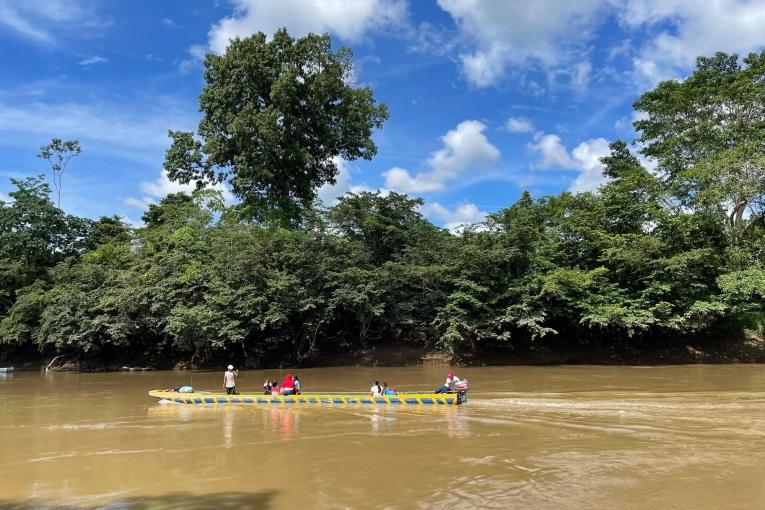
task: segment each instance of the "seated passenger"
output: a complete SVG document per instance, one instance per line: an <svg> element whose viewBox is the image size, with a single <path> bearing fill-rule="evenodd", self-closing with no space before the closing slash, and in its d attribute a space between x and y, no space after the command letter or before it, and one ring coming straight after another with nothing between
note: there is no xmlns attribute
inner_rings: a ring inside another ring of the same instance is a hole
<svg viewBox="0 0 765 510"><path fill-rule="evenodd" d="M272 384L270 380L266 379L263 385L263 394L266 395L271 395L272 393Z"/></svg>
<svg viewBox="0 0 765 510"><path fill-rule="evenodd" d="M373 385L370 389L370 395L373 396L380 396L382 393L382 388L380 384L377 380L375 380Z"/></svg>
<svg viewBox="0 0 765 510"><path fill-rule="evenodd" d="M301 383L297 375L293 375L294 389L294 394L298 395L299 394L301 393Z"/></svg>
<svg viewBox="0 0 765 510"><path fill-rule="evenodd" d="M272 387L271 391L271 395L279 395L280 393L280 389L276 381L272 381L271 383Z"/></svg>
<svg viewBox="0 0 765 510"><path fill-rule="evenodd" d="M381 394L386 396L395 395L397 394L395 390L395 389L388 387L387 382L383 382L382 385L382 392Z"/></svg>
<svg viewBox="0 0 765 510"><path fill-rule="evenodd" d="M445 384L439 388L435 390L435 393L438 394L452 392L454 391L454 385L461 380L455 375L453 371L450 371L447 376Z"/></svg>
<svg viewBox="0 0 765 510"><path fill-rule="evenodd" d="M282 384L281 389L281 395L293 395L295 391L295 387L294 382L292 375L288 373L285 377Z"/></svg>

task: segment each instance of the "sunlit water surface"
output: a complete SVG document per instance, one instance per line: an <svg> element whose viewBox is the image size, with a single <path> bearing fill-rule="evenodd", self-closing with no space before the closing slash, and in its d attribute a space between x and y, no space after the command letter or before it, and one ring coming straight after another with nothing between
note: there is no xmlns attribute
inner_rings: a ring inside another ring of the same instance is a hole
<svg viewBox="0 0 765 510"><path fill-rule="evenodd" d="M223 372L175 372L80 374L18 373L0 378L0 508L327 508L405 508L706 509L765 508L765 366L610 367L516 367L459 369L457 374L470 380L470 403L459 407L356 406L326 405L197 406L157 403L146 395L147 390L191 383L196 389L218 389ZM433 367L401 368L329 368L299 370L305 391L366 391L375 377L401 390L432 390L443 380L445 369ZM276 370L241 372L239 390L257 390L266 376L277 378L284 374Z"/></svg>

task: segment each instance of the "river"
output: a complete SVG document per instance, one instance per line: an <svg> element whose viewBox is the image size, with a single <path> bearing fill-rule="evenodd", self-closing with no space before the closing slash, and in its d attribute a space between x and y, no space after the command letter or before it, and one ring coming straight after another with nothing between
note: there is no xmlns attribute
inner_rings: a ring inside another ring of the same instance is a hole
<svg viewBox="0 0 765 510"><path fill-rule="evenodd" d="M471 382L470 402L460 407L290 406L197 406L157 403L145 393L150 389L190 383L198 390L219 388L223 372L164 372L85 374L63 373L18 373L0 378L0 508L202 509L209 508L340 509L344 508L685 509L765 509L765 365L719 366L613 367L595 366L462 368L456 372ZM401 390L432 390L444 379L443 367L375 368L357 367L298 370L305 391L366 390L375 377ZM259 388L265 376L278 377L283 371L242 371L238 383L240 391Z"/></svg>

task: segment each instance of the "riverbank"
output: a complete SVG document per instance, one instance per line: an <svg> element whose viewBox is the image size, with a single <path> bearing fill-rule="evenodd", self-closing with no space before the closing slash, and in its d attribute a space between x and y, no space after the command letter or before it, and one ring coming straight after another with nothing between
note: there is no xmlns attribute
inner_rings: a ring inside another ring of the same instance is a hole
<svg viewBox="0 0 765 510"><path fill-rule="evenodd" d="M277 368L284 367L315 368L340 366L399 367L426 365L484 366L525 365L657 365L765 363L765 337L749 331L740 338L713 338L668 344L645 344L641 346L624 342L605 346L580 342L567 342L557 339L520 344L507 349L454 354L433 351L407 343L390 343L363 349L325 353L297 362L293 360L261 366L251 366L234 355L210 361L193 361L188 355L178 354L161 358L141 356L106 359L59 355L45 356L32 352L21 353L0 360L0 366L12 366L21 371L47 370L65 372L100 372L205 369L216 369L230 362L244 368Z"/></svg>

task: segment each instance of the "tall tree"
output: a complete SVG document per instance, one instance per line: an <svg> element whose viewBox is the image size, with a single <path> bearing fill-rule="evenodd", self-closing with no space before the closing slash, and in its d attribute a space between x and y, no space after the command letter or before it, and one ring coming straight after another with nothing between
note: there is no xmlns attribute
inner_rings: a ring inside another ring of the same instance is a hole
<svg viewBox="0 0 765 510"><path fill-rule="evenodd" d="M70 160L75 157L81 155L81 148L78 140L69 140L63 141L58 138L53 138L50 143L40 147L39 157L48 161L51 167L53 175L53 182L54 188L57 194L57 207L61 207L61 196L62 178L65 170Z"/></svg>
<svg viewBox="0 0 765 510"><path fill-rule="evenodd" d="M277 218L295 223L302 209L313 203L316 188L326 183L334 183L338 170L336 159L371 159L377 149L371 137L373 128L380 128L389 115L386 106L375 101L370 87L353 87L349 79L352 73L351 51L346 47L332 52L330 37L311 34L297 39L290 37L285 29L279 29L269 42L265 33L258 33L244 39L234 38L223 55L207 54L205 61L205 86L200 97L200 108L203 113L196 136L192 132L170 131L172 143L167 152L164 166L171 179L184 183L195 181L198 187L228 180L234 192L258 220Z"/></svg>
<svg viewBox="0 0 765 510"><path fill-rule="evenodd" d="M736 54L717 53L712 57L698 57L696 71L684 81L667 80L661 83L653 90L646 93L634 103L635 110L646 113L646 118L635 122L644 155L656 158L660 170L666 173L668 181L686 204L697 209L712 207L724 210L734 235L739 236L752 221L765 214L765 52L749 54L740 64Z"/></svg>

